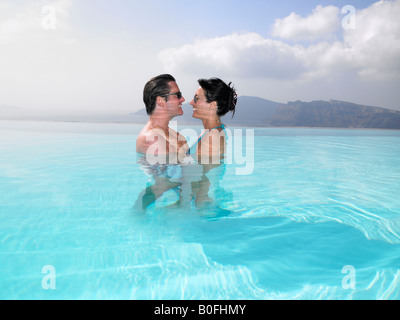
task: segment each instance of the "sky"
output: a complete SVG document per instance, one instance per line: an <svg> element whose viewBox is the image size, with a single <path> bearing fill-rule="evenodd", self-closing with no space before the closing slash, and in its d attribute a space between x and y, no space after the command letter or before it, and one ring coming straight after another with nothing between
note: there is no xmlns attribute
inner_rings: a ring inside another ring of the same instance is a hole
<svg viewBox="0 0 400 320"><path fill-rule="evenodd" d="M128 114L144 108L142 97L144 84L152 77L167 72L174 76L187 102L191 100L198 86L197 79L217 77L234 84L239 96L255 96L282 103L298 100L307 101L333 99L400 110L400 0L383 1L355 0L320 1L314 0L301 1L215 0L196 1L180 0L160 1L112 0L0 0L0 106L14 106L28 113L63 115L87 115Z"/></svg>

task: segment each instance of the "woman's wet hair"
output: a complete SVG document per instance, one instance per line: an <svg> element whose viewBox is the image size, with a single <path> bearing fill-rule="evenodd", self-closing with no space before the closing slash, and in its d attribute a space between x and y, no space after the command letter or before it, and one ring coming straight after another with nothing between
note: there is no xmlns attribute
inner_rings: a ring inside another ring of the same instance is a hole
<svg viewBox="0 0 400 320"><path fill-rule="evenodd" d="M156 106L156 100L158 96L164 96L170 93L171 89L169 85L170 82L176 82L175 78L169 74L163 74L153 78L149 80L145 86L143 94L143 100L145 104L147 115L151 116Z"/></svg>
<svg viewBox="0 0 400 320"><path fill-rule="evenodd" d="M214 101L217 102L218 109L217 110L217 114L219 117L223 116L229 112L233 112L232 119L234 115L237 102L237 95L235 90L231 82L227 85L225 82L218 78L212 78L210 79L202 79L198 80L199 85L204 89L207 103L210 103Z"/></svg>

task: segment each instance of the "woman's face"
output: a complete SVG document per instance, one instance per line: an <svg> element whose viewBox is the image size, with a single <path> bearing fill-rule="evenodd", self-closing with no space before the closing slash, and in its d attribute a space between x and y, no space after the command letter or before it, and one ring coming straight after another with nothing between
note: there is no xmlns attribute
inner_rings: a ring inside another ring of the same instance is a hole
<svg viewBox="0 0 400 320"><path fill-rule="evenodd" d="M193 107L193 118L203 119L207 119L211 117L215 117L216 113L216 108L213 108L213 103L207 103L205 95L205 92L203 88L199 87L200 88L196 91L194 99L190 103Z"/></svg>

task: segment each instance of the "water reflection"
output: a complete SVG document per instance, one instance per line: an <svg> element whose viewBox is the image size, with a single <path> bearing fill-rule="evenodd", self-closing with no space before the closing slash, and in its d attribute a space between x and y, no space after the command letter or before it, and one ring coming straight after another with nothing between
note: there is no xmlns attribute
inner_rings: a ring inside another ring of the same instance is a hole
<svg viewBox="0 0 400 320"><path fill-rule="evenodd" d="M230 214L230 211L223 209L223 201L232 201L233 194L227 192L223 187L222 182L226 169L226 165L223 158L216 165L208 159L199 161L189 161L185 164L168 163L168 159L165 163L150 164L147 160L145 155L138 155L138 163L140 168L149 178L145 187L139 195L134 206L135 210L147 211L153 208L172 208L194 209L200 214L217 216Z"/></svg>

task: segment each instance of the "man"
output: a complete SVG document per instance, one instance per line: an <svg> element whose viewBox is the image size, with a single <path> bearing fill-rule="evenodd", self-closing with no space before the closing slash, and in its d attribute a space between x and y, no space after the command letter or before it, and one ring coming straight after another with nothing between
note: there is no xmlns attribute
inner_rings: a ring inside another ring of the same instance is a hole
<svg viewBox="0 0 400 320"><path fill-rule="evenodd" d="M168 74L164 74L153 78L145 85L143 99L146 107L146 111L149 116L149 120L137 138L136 151L140 153L152 156L165 155L177 159L185 155L188 148L186 139L180 134L169 127L169 123L174 117L183 115L182 105L185 101L176 82L175 78Z"/></svg>

